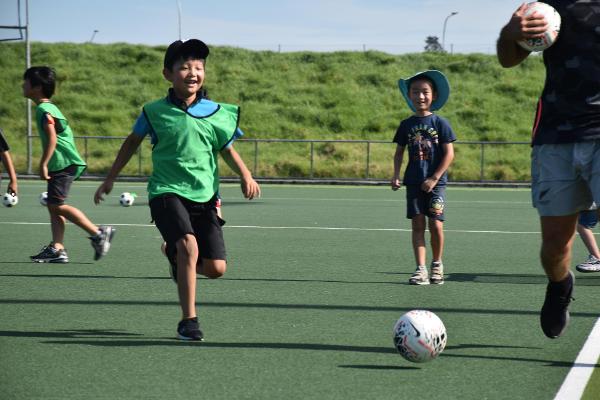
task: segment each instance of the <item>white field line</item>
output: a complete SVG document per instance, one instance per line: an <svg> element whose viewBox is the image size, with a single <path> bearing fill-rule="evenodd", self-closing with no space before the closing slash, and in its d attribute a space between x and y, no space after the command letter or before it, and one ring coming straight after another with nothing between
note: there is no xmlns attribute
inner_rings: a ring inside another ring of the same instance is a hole
<svg viewBox="0 0 600 400"><path fill-rule="evenodd" d="M600 317L596 322L584 345L580 351L574 363L554 399L555 400L577 400L581 398L588 382L593 372L595 366L600 356Z"/></svg>
<svg viewBox="0 0 600 400"><path fill-rule="evenodd" d="M368 228L346 227L330 227L308 226L269 226L247 225L225 225L225 229L262 229L285 230L313 230L336 231L353 231L376 232L411 232L411 229L399 228ZM466 233L472 233L479 234L483 233L492 234L540 234L540 231L508 231L486 230L458 230L446 229L445 232ZM49 222L0 222L0 225L49 225ZM110 225L115 226L144 227L154 227L154 224L128 224L110 223Z"/></svg>

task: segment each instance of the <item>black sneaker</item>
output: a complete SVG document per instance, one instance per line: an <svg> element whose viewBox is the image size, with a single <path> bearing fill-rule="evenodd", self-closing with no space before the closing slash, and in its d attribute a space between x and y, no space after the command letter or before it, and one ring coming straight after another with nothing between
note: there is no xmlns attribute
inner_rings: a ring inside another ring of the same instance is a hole
<svg viewBox="0 0 600 400"><path fill-rule="evenodd" d="M170 247L167 247L167 243L163 242L161 246L161 251L166 258L168 259L169 263L169 271L171 279L176 283L177 283L177 271L176 252L174 251L170 251Z"/></svg>
<svg viewBox="0 0 600 400"><path fill-rule="evenodd" d="M560 282L548 282L545 300L540 315L540 321L542 329L545 335L550 338L556 338L562 335L568 325L570 317L568 307L572 299L573 288L574 284L574 278L573 274L570 270L568 277L564 280Z"/></svg>
<svg viewBox="0 0 600 400"><path fill-rule="evenodd" d="M110 226L99 226L99 232L97 235L90 237L91 244L95 251L94 260L98 260L102 257L107 254L110 248L111 241L115 233L115 229Z"/></svg>
<svg viewBox="0 0 600 400"><path fill-rule="evenodd" d="M51 244L43 247L39 253L29 257L33 262L42 263L68 263L69 259L65 249L57 249Z"/></svg>
<svg viewBox="0 0 600 400"><path fill-rule="evenodd" d="M195 318L181 320L178 324L177 331L177 338L181 340L190 340L203 341L203 333L200 328L197 317L193 317Z"/></svg>

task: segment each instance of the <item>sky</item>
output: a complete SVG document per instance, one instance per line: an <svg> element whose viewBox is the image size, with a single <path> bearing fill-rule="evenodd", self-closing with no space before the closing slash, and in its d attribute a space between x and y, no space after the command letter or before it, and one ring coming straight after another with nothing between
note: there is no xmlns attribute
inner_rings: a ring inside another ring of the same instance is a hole
<svg viewBox="0 0 600 400"><path fill-rule="evenodd" d="M199 38L210 45L225 45L256 50L289 51L379 50L394 54L423 51L427 36L437 36L450 53L493 53L499 31L522 1L518 0L257 0L251 1L231 0L29 0L30 40L43 42L108 43L122 42L152 45L166 45L177 39ZM18 19L18 0L0 0L0 25L25 25L25 0L21 0L21 23ZM19 31L12 29L0 29L0 39L19 37ZM443 27L446 20L445 41Z"/></svg>

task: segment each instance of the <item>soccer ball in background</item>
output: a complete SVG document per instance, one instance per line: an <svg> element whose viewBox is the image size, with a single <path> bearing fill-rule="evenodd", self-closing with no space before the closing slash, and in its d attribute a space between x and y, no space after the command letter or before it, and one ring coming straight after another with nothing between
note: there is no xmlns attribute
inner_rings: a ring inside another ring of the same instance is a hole
<svg viewBox="0 0 600 400"><path fill-rule="evenodd" d="M14 194L10 193L5 193L3 196L2 201L3 205L7 207L12 207L18 204L18 196Z"/></svg>
<svg viewBox="0 0 600 400"><path fill-rule="evenodd" d="M535 12L543 14L548 24L548 29L541 38L524 40L518 42L520 46L527 50L536 52L545 50L555 42L560 32L561 20L560 14L551 6L542 2L532 2L528 4L524 14L526 16L530 15Z"/></svg>
<svg viewBox="0 0 600 400"><path fill-rule="evenodd" d="M47 206L48 193L46 192L42 192L39 196L39 201L42 206Z"/></svg>
<svg viewBox="0 0 600 400"><path fill-rule="evenodd" d="M119 201L122 207L130 207L134 202L135 196L131 193L127 192L123 192L120 196Z"/></svg>
<svg viewBox="0 0 600 400"><path fill-rule="evenodd" d="M407 360L412 362L419 363L430 361L437 357L444 350L447 340L447 336L445 326L439 317L432 312L425 310L411 310L399 318L394 327L393 332L393 336L394 344L399 353Z"/></svg>

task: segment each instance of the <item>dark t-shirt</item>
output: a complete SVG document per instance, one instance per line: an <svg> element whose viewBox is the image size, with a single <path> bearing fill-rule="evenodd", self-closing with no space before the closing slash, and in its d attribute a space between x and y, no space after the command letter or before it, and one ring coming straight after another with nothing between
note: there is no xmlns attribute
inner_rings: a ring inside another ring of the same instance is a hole
<svg viewBox="0 0 600 400"><path fill-rule="evenodd" d="M3 135L3 132L0 128L0 152L10 151L8 150L10 150L8 145Z"/></svg>
<svg viewBox="0 0 600 400"><path fill-rule="evenodd" d="M443 156L443 151L442 144L454 142L456 137L448 121L441 117L434 114L424 117L412 116L402 121L394 137L393 142L401 146L405 146L407 150L408 161L403 180L403 184L408 185L412 184L419 185L427 178L434 174ZM438 185L445 185L447 181L447 174L445 171L439 180Z"/></svg>
<svg viewBox="0 0 600 400"><path fill-rule="evenodd" d="M533 144L564 143L600 138L600 0L544 0L561 14L561 30L555 43L543 53L546 70L546 79L544 88L539 101L533 131Z"/></svg>

